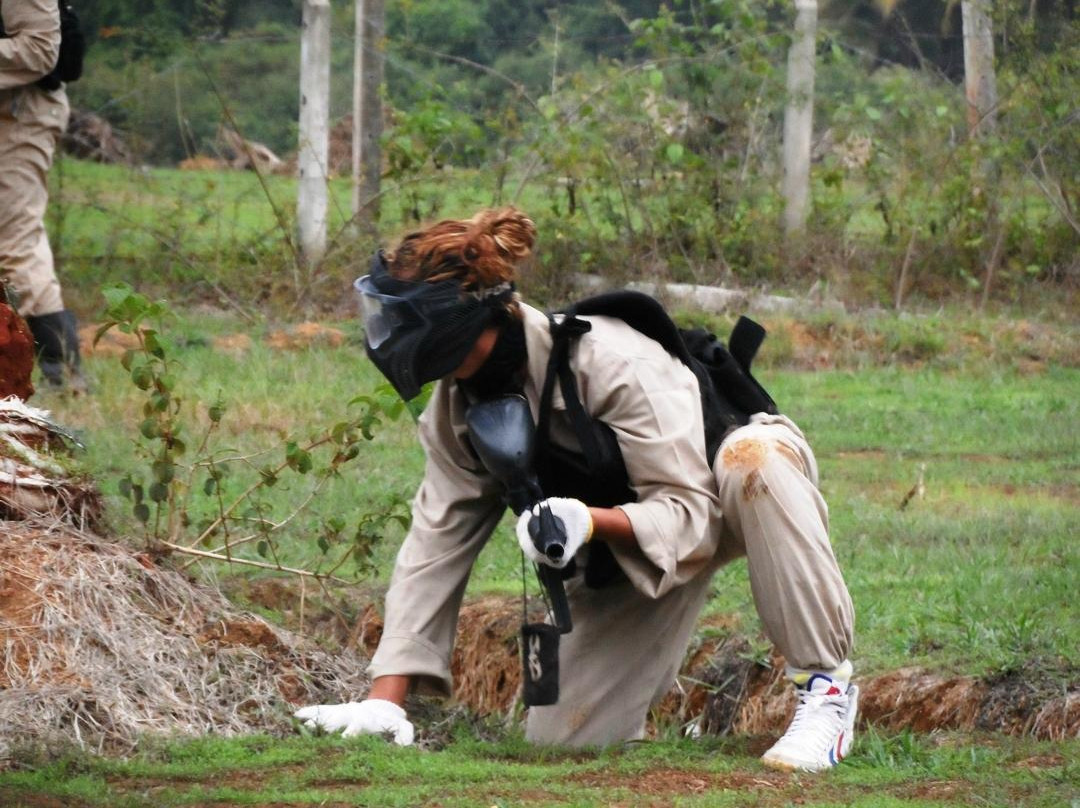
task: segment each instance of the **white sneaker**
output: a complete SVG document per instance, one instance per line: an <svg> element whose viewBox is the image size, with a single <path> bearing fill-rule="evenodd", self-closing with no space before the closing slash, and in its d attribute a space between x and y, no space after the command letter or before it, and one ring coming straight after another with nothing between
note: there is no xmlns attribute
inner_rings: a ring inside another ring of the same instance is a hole
<svg viewBox="0 0 1080 808"><path fill-rule="evenodd" d="M767 767L792 771L819 771L833 767L849 753L853 740L858 698L858 687L841 680L834 680L825 674L815 673L798 690L799 703L792 721L786 732L761 758Z"/></svg>

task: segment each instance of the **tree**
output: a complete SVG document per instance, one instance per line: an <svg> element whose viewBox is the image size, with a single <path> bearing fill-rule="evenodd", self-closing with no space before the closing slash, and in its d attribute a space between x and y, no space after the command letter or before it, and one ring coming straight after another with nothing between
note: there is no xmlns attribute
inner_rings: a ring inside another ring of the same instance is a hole
<svg viewBox="0 0 1080 808"><path fill-rule="evenodd" d="M783 172L782 192L784 203L783 225L786 234L791 235L804 230L810 206L810 189L809 184L813 115L815 64L815 45L818 9L816 0L795 0L796 16L791 46L788 53L787 94L784 122L783 145Z"/></svg>
<svg viewBox="0 0 1080 808"><path fill-rule="evenodd" d="M301 51L300 105L298 169L299 177L297 218L301 253L307 263L318 262L323 256L326 244L328 196L327 182L329 122L330 28L330 0L304 0Z"/></svg>
<svg viewBox="0 0 1080 808"><path fill-rule="evenodd" d="M355 40L353 102L353 180L352 213L356 224L365 232L374 234L379 216L380 177L382 160L380 142L382 131L382 89L384 70L385 0L356 0Z"/></svg>
<svg viewBox="0 0 1080 808"><path fill-rule="evenodd" d="M965 84L968 109L968 122L970 135L977 137L992 131L996 125L997 96L992 23L989 13L989 0L964 0L961 4L962 10L964 46Z"/></svg>

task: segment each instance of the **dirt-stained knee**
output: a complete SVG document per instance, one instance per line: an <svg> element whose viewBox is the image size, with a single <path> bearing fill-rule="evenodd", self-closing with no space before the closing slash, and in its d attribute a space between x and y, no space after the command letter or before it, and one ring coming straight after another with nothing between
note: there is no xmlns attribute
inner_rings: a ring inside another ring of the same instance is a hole
<svg viewBox="0 0 1080 808"><path fill-rule="evenodd" d="M723 448L721 458L723 464L725 468L747 472L759 469L764 465L768 451L768 446L759 440L748 438L731 443Z"/></svg>
<svg viewBox="0 0 1080 808"><path fill-rule="evenodd" d="M760 473L767 459L769 451L769 445L755 439L743 439L724 447L721 454L721 463L726 469L743 475L742 498L747 501L754 499L768 492L768 487Z"/></svg>

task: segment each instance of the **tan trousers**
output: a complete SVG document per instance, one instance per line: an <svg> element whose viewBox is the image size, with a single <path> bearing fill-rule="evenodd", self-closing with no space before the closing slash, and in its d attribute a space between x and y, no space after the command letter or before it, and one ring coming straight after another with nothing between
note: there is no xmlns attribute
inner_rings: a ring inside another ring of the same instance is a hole
<svg viewBox="0 0 1080 808"><path fill-rule="evenodd" d="M560 699L556 706L530 708L525 734L533 742L578 745L606 744L642 737L649 707L659 701L674 683L700 612L708 596L714 571L721 565L746 554L754 601L767 635L794 668L832 671L848 659L853 637L853 607L829 541L827 508L817 488L818 474L813 452L799 429L787 417L761 414L726 438L714 465L724 516L724 535L713 565L692 581L656 600L645 597L626 581L600 590L587 589L579 576L566 584L575 628L560 640Z"/></svg>
<svg viewBox="0 0 1080 808"><path fill-rule="evenodd" d="M63 311L64 305L44 224L48 198L47 175L52 163L56 144L68 121L68 105L64 91L46 92L34 86L0 91L0 276L14 288L18 301L18 313L24 317L43 315Z"/></svg>

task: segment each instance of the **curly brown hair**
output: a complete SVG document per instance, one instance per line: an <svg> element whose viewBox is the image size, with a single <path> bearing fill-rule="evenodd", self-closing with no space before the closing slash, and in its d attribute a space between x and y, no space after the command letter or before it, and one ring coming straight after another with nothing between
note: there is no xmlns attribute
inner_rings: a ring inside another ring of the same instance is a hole
<svg viewBox="0 0 1080 808"><path fill-rule="evenodd" d="M456 278L461 280L466 291L480 291L513 280L517 268L531 255L536 237L536 225L527 215L512 207L481 210L469 219L441 221L424 229L406 235L392 252L387 254L388 267L393 276L407 280L422 280L434 282Z"/></svg>

